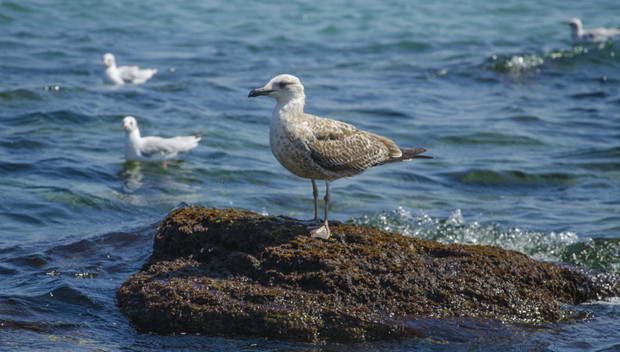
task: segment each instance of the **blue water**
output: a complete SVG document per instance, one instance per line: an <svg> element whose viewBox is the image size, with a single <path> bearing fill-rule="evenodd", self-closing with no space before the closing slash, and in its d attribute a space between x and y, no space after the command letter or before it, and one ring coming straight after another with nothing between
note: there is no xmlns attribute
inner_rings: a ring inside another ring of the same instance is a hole
<svg viewBox="0 0 620 352"><path fill-rule="evenodd" d="M171 350L336 350L344 346L317 346L255 339L228 339L199 336L158 336L136 333L115 305L114 291L149 258L156 225L171 210L187 204L237 208L308 219L312 217L311 183L287 173L269 152L268 125L274 102L266 98L247 99L247 94L281 72L297 75L306 87L306 112L339 119L390 138L403 147L425 146L436 159L384 166L332 183L331 219L363 224L448 243L492 244L522 251L537 259L620 272L620 42L591 47L571 47L569 29L561 21L580 16L586 27L618 26L619 8L616 0L546 2L534 1L332 1L323 3L239 1L87 1L1 0L0 15L0 350L166 351ZM620 305L616 300L578 307L590 317L584 321L532 329L477 322L418 322L428 330L428 337L393 343L362 344L345 349L352 350L608 350L620 349ZM200 146L167 166L123 163L123 116L136 115L143 135L175 136L205 130ZM114 87L103 84L102 54L114 52L118 63L157 68L160 72L146 84Z"/></svg>

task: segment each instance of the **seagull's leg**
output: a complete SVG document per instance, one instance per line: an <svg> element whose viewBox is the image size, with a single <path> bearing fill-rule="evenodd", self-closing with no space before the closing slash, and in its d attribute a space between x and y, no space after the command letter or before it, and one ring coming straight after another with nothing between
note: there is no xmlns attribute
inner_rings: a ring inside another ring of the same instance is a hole
<svg viewBox="0 0 620 352"><path fill-rule="evenodd" d="M328 227L328 214L329 204L330 198L329 185L328 181L325 181L326 189L326 193L324 197L324 226L327 227Z"/></svg>
<svg viewBox="0 0 620 352"><path fill-rule="evenodd" d="M318 223L322 222L318 216L318 198L319 192L318 188L314 179L311 179L312 183L313 190L314 204L314 221Z"/></svg>
<svg viewBox="0 0 620 352"><path fill-rule="evenodd" d="M315 228L310 231L311 237L326 239L330 238L330 231L328 225L328 212L330 196L329 189L329 185L328 181L325 181L326 187L326 193L324 198L325 204L325 219L323 225Z"/></svg>

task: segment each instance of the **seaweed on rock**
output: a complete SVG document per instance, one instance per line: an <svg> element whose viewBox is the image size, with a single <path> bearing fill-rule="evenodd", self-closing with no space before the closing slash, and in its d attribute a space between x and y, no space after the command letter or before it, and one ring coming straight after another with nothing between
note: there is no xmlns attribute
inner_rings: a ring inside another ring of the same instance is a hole
<svg viewBox="0 0 620 352"><path fill-rule="evenodd" d="M536 261L523 254L491 246L446 245L378 230L331 222L332 237L327 241L310 237L301 221L283 216L262 216L252 212L229 209L206 209L199 206L174 210L162 223L155 238L153 254L142 270L127 280L117 291L118 305L139 330L164 334L185 332L221 336L239 336L250 335L301 341L357 342L420 336L414 321L423 318L479 318L529 324L556 323L580 317L569 306L618 295L620 291L618 274L606 274L603 282L579 270L552 263Z"/></svg>

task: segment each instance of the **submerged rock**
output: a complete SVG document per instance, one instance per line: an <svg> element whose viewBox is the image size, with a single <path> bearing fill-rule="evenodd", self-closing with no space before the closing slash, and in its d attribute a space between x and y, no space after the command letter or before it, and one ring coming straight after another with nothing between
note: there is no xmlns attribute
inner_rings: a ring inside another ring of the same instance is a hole
<svg viewBox="0 0 620 352"><path fill-rule="evenodd" d="M189 207L173 211L162 223L155 238L153 255L140 272L133 275L117 291L118 305L140 331L165 334L186 332L220 336L238 336L249 335L306 341L356 342L420 336L416 321L430 318L470 318L529 324L554 323L581 317L569 306L620 294L619 275L608 273L596 276L560 265L533 260L524 254L491 246L446 245L369 228L330 222L332 237L327 241L310 237L300 220L279 216L262 216L252 212Z"/></svg>

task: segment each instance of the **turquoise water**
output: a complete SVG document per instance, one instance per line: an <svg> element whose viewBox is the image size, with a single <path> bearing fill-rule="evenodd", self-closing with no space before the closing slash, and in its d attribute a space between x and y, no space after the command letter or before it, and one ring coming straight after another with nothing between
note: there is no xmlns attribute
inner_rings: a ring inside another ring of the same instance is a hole
<svg viewBox="0 0 620 352"><path fill-rule="evenodd" d="M332 184L331 218L451 243L493 244L522 251L538 259L620 272L620 50L618 42L595 47L572 47L566 19L581 17L586 27L619 26L617 1L565 1L560 4L518 0L456 2L387 1L383 2L333 1L328 3L217 1L21 1L0 1L0 332L0 345L10 350L111 350L149 351L210 349L217 350L331 350L342 347L302 345L256 339L235 340L195 336L161 337L136 333L115 307L114 290L148 259L156 225L170 210L186 204L237 208L308 219L312 217L311 183L287 173L272 156L268 142L268 123L274 103L271 99L247 99L247 94L281 72L299 76L306 88L306 112L338 119L389 137L402 147L424 146L437 159L383 166ZM419 322L428 328L429 337L396 343L363 344L350 350L506 349L571 350L611 350L620 347L620 304L601 302L582 307L589 320L534 330L472 322ZM201 145L164 169L159 165L123 163L123 116L136 115L143 135L173 136L205 130ZM118 63L157 68L160 72L145 85L108 86L102 82L102 54L114 52Z"/></svg>

